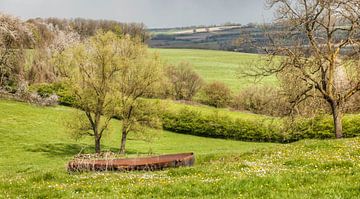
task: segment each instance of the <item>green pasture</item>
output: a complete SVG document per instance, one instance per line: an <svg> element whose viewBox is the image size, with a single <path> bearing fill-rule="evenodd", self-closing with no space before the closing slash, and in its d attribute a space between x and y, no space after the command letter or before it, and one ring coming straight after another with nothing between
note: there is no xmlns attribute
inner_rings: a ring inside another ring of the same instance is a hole
<svg viewBox="0 0 360 199"><path fill-rule="evenodd" d="M76 141L71 139L63 123L72 118L73 113L78 110L60 106L54 107L40 107L23 103L0 100L0 198L358 198L360 191L360 138L337 140L305 140L291 144L256 143L197 137L156 130L148 130L152 135L153 139L144 141L132 133L128 142L128 156L134 156L152 154L162 154L182 152L194 152L196 157L196 163L194 167L183 168L152 172L106 173L82 173L70 174L66 172L66 164L72 157L80 152L93 152L93 141L89 138ZM111 128L103 139L103 150L116 152L119 146L121 122L114 120L111 124Z"/></svg>
<svg viewBox="0 0 360 199"><path fill-rule="evenodd" d="M232 52L223 51L207 50L183 49L151 49L150 48L151 52L155 52L159 53L161 57L166 63L171 64L175 64L186 61L192 64L194 68L206 82L221 81L228 85L235 93L244 88L255 83L253 78L239 78L239 72L245 68L254 67L259 64L261 64L259 60L261 55ZM276 84L276 77L267 77L258 83L265 85L271 85Z"/></svg>

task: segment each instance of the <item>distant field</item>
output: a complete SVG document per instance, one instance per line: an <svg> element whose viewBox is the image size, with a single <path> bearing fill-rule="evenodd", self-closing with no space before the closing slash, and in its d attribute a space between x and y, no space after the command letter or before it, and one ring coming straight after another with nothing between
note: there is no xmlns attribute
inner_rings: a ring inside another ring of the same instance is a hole
<svg viewBox="0 0 360 199"><path fill-rule="evenodd" d="M164 29L160 30L156 29L152 29L151 28L150 33L157 35L158 34L175 34L173 35L180 34L193 34L195 29L196 34L197 33L206 32L213 32L224 31L234 29L238 29L242 27L238 25L234 25L232 26L217 26L213 27L195 28L188 28L186 29L180 28Z"/></svg>
<svg viewBox="0 0 360 199"><path fill-rule="evenodd" d="M360 191L360 138L337 140L305 140L291 144L283 144L244 142L219 139L204 138L161 131L153 131L155 139L150 143L136 139L131 133L128 142L128 151L130 156L151 152L158 154L194 151L196 158L196 163L194 167L190 167L151 172L139 172L119 173L115 172L67 174L66 169L66 164L72 157L83 149L87 152L92 152L93 140L85 139L77 142L70 138L63 125L63 121L70 118L72 113L77 110L61 106L45 108L16 102L0 100L0 198L358 198ZM119 146L121 122L113 120L111 129L103 139L103 150L111 150L116 151Z"/></svg>
<svg viewBox="0 0 360 199"><path fill-rule="evenodd" d="M260 55L250 54L231 52L222 51L204 50L182 49L151 49L152 52L158 52L162 58L170 64L175 64L183 61L187 61L194 65L195 70L203 77L203 79L207 82L219 81L223 82L229 86L235 93L242 89L254 83L252 78L245 78L239 79L237 75L241 68L248 67L252 67L256 64L258 60ZM264 78L261 83L264 84L271 85L276 84L276 80L274 77Z"/></svg>

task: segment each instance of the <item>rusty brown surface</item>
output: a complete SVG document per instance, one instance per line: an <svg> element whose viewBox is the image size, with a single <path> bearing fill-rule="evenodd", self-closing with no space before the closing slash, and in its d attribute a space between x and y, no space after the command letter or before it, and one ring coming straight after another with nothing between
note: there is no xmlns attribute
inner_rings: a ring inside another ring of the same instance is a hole
<svg viewBox="0 0 360 199"><path fill-rule="evenodd" d="M151 157L135 158L100 160L77 159L69 162L67 168L69 172L84 171L124 171L143 170L148 171L161 170L165 168L171 168L183 166L191 166L194 164L195 158L193 153L184 153L180 154L176 154L156 156Z"/></svg>

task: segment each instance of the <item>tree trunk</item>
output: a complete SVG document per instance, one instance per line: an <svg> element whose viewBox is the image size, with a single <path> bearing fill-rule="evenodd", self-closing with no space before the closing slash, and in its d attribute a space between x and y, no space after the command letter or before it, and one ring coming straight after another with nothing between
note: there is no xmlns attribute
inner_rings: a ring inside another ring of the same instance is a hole
<svg viewBox="0 0 360 199"><path fill-rule="evenodd" d="M125 126L123 126L122 131L122 137L120 149L120 154L125 154L125 148L127 136L127 127Z"/></svg>
<svg viewBox="0 0 360 199"><path fill-rule="evenodd" d="M95 151L96 153L100 153L101 151L100 140L101 142L101 135L99 133L99 128L101 120L101 116L103 104L103 101L100 99L98 99L97 107L96 109L94 125L95 125L94 131L95 141Z"/></svg>
<svg viewBox="0 0 360 199"><path fill-rule="evenodd" d="M96 153L100 153L101 151L100 141L101 139L97 136L95 136L95 151Z"/></svg>
<svg viewBox="0 0 360 199"><path fill-rule="evenodd" d="M335 134L338 139L343 137L342 120L342 111L341 106L336 103L337 102L332 102L331 105L332 112L334 125Z"/></svg>

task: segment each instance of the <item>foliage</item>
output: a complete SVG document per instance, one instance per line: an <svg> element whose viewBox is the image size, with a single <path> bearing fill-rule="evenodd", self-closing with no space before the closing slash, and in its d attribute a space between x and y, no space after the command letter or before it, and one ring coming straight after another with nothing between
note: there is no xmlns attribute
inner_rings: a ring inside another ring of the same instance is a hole
<svg viewBox="0 0 360 199"><path fill-rule="evenodd" d="M202 85L202 81L203 81L200 76L196 73L191 65L187 62L182 62L176 66L172 65L169 66L166 70L166 74L171 86L168 92L173 96L174 96L176 100L192 100L192 99L200 89Z"/></svg>
<svg viewBox="0 0 360 199"><path fill-rule="evenodd" d="M116 82L116 73L125 68L133 53L138 49L133 48L133 42L128 38L121 38L110 32L107 33L100 32L82 44L77 44L59 53L56 58L55 62L65 81L72 87L71 90L76 98L76 104L78 108L84 111L87 118L89 127L80 129L86 129L86 133L81 133L93 136L95 140L95 152L100 153L100 141L104 132L107 130L110 120L115 113L116 99L116 95L114 95ZM92 129L92 133L88 133L87 129ZM103 115L105 122L102 122Z"/></svg>
<svg viewBox="0 0 360 199"><path fill-rule="evenodd" d="M58 101L60 105L68 106L77 107L76 102L76 95L75 97L73 90L72 92L71 86L64 82L56 82L58 83L45 84L47 83L37 84L32 84L29 88L30 92L35 92L40 96L44 98L48 97L54 94L58 96Z"/></svg>
<svg viewBox="0 0 360 199"><path fill-rule="evenodd" d="M263 121L256 121L237 118L238 119L233 119L227 115L214 112L210 114L203 114L195 110L189 110L185 108L176 113L170 111L165 113L163 124L165 129L173 132L189 134L206 137L223 138L239 140L252 141L277 142L286 142L285 134L282 133L281 125L278 124L276 120L272 121L271 119L263 119Z"/></svg>
<svg viewBox="0 0 360 199"><path fill-rule="evenodd" d="M45 41L41 41L47 43L37 43L37 48L34 49L32 53L33 55L32 62L29 69L28 74L28 80L30 84L37 83L50 83L57 82L61 80L61 70L57 70L53 59L52 58L58 54L63 52L66 49L70 47L79 43L80 41L80 37L78 34L71 31L62 31L57 29L50 26L48 28L52 36L51 40Z"/></svg>
<svg viewBox="0 0 360 199"><path fill-rule="evenodd" d="M33 53L31 63L29 63L30 67L29 68L27 72L26 70L26 79L28 80L29 84L40 83L49 83L54 82L57 80L56 71L55 71L53 66L50 62L51 57L52 55L50 51L49 52L47 48L38 48L34 49L32 53Z"/></svg>
<svg viewBox="0 0 360 199"><path fill-rule="evenodd" d="M253 113L258 114L273 116L285 116L289 114L291 106L286 96L284 96L279 88L271 86L250 86L245 88L236 96L234 98L230 106L236 110L249 111Z"/></svg>
<svg viewBox="0 0 360 199"><path fill-rule="evenodd" d="M24 80L24 70L23 66L24 62L24 53L23 49L29 47L33 46L33 38L31 30L27 25L17 18L7 15L0 13L0 88L15 87L19 82Z"/></svg>
<svg viewBox="0 0 360 199"><path fill-rule="evenodd" d="M152 118L150 112L144 117L144 112L147 105L140 97L151 95L154 84L160 80L162 67L161 63L157 55L147 54L146 46L138 40L126 36L122 37L114 33L110 32L104 33L100 31L83 44L77 44L70 48L58 53L57 57L54 61L68 86L71 85L73 93L71 96L75 96L76 107L84 111L89 121L90 127L86 128L82 124L77 126L85 131L79 135L91 135L95 137L96 143L96 152L100 152L100 141L103 134L107 129L110 119L115 115L123 121L121 152L125 152L126 135L131 131L135 131L139 129L139 124L147 124L156 123L154 118ZM89 133L87 129L93 129L93 134ZM102 122L102 116L104 116L105 122Z"/></svg>
<svg viewBox="0 0 360 199"><path fill-rule="evenodd" d="M149 54L147 53L147 49L145 45L137 41L135 41L122 50L126 50L129 52L123 55L122 59L127 59L122 69L116 75L116 84L115 88L116 92L115 95L118 100L116 109L116 114L122 121L123 125L121 133L122 133L122 139L120 149L120 153L124 154L127 136L130 131L139 131L140 126L162 126L160 125L155 125L159 123L157 112L153 109L158 106L154 103L150 103L147 101L140 98L142 97L151 95L157 91L154 90L154 85L160 81L162 77L162 63L157 55Z"/></svg>
<svg viewBox="0 0 360 199"><path fill-rule="evenodd" d="M201 101L205 104L219 108L227 107L226 106L230 103L232 99L232 95L231 91L224 83L220 82L214 82L204 86L203 91L203 93Z"/></svg>
<svg viewBox="0 0 360 199"><path fill-rule="evenodd" d="M96 35L96 31L102 30L106 32L111 31L118 34L123 36L126 35L130 35L131 37L140 39L142 41L146 41L149 37L148 33L147 33L145 25L140 23L123 23L112 20L97 20L80 18L70 19L48 18L45 19L38 18L34 19L27 20L31 23L39 24L47 24L56 27L61 31L66 31L73 30L76 34L80 35L84 39Z"/></svg>
<svg viewBox="0 0 360 199"><path fill-rule="evenodd" d="M184 108L176 111L168 111L164 114L163 123L164 129L174 132L194 135L208 137L233 139L247 141L270 142L279 142L284 143L297 141L303 139L324 139L335 138L335 137L331 130L334 126L328 116L309 118L298 118L294 120L281 120L274 118L267 118L249 119L235 118L223 113L219 113L215 111L211 113L203 113L193 109ZM349 116L345 118L344 127L344 137L353 137L360 136L360 128L358 125L360 121L360 116Z"/></svg>
<svg viewBox="0 0 360 199"><path fill-rule="evenodd" d="M127 126L126 131L127 129L126 135L130 132L133 134L133 139L151 141L157 138L156 134L155 129L162 129L162 123L161 118L165 109L159 100L150 100L139 98L132 104L133 108L129 118L123 118L129 116L127 107L122 106L117 108L115 118L120 120L123 124L123 128Z"/></svg>

